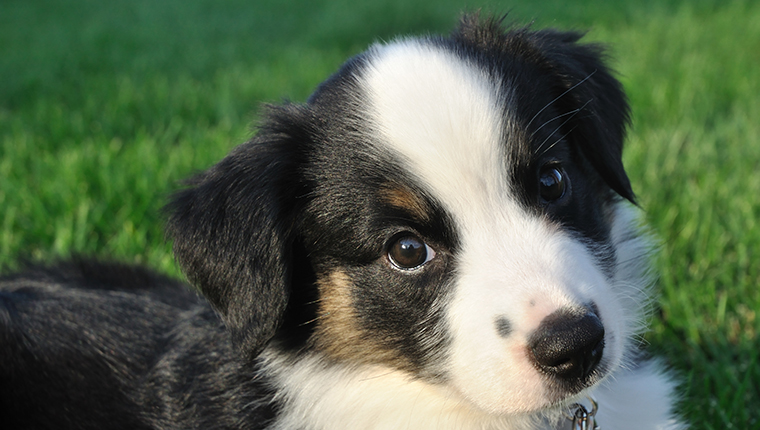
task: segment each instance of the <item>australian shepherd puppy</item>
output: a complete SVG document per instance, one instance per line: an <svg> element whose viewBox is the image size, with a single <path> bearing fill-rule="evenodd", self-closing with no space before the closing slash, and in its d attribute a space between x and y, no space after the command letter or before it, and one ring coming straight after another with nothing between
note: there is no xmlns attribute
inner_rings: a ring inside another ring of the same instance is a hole
<svg viewBox="0 0 760 430"><path fill-rule="evenodd" d="M564 429L601 426L606 430L682 428L671 414L673 385L654 362L643 360L639 342L647 300L648 242L637 229L633 192L620 158L629 111L621 86L603 63L600 46L578 43L579 33L501 27L500 21L466 17L452 36L402 39L376 46L350 60L305 102L268 108L257 135L207 171L198 175L170 202L168 228L178 260L195 289L136 267L81 261L4 277L0 283L0 405L3 428L356 430L361 429Z"/></svg>

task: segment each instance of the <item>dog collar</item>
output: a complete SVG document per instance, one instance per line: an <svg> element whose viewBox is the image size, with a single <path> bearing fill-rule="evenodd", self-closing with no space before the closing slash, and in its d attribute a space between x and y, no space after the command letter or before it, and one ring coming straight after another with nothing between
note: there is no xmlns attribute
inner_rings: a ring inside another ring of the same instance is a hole
<svg viewBox="0 0 760 430"><path fill-rule="evenodd" d="M600 430L599 424L596 421L595 416L598 410L598 404L592 397L588 396L587 397L591 404L591 411L587 410L583 404L577 403L570 405L570 413L565 413L565 415L571 422L571 430Z"/></svg>

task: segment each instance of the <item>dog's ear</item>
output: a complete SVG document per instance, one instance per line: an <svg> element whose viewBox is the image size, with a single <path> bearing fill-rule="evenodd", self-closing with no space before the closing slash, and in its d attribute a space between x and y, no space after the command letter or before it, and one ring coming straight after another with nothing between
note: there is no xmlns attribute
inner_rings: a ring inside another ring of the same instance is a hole
<svg viewBox="0 0 760 430"><path fill-rule="evenodd" d="M571 138L612 190L630 201L635 203L635 197L622 162L623 143L630 120L630 109L621 84L611 73L604 63L605 58L603 46L593 44L580 44L576 42L584 35L579 33L545 30L534 33L535 40L547 61L551 71L562 83L555 103L560 112L578 111L571 124L567 125Z"/></svg>
<svg viewBox="0 0 760 430"><path fill-rule="evenodd" d="M256 356L271 338L281 323L288 300L294 266L293 255L294 219L298 211L297 204L300 189L299 168L308 136L299 119L303 108L292 105L271 109L266 121L252 140L238 147L219 163L189 181L189 187L177 193L166 208L169 214L168 233L173 240L175 255L191 283L198 288L221 316L237 349L248 357Z"/></svg>

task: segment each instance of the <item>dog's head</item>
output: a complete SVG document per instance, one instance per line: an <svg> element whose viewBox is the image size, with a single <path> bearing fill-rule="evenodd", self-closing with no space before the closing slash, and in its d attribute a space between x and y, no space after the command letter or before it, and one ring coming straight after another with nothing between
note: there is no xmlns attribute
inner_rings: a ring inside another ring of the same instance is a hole
<svg viewBox="0 0 760 430"><path fill-rule="evenodd" d="M320 354L333 363L386 366L432 384L447 384L482 410L500 414L539 409L556 404L599 382L625 358L637 313L635 297L640 286L629 287L633 253L621 245L633 234L619 215L623 199L634 198L620 158L629 110L621 87L602 62L598 46L577 44L580 34L523 29L503 30L498 22L467 18L450 38L405 39L374 47L353 59L318 88L306 104L270 107L257 135L193 181L173 199L169 226L178 259L188 276L221 315L238 349L252 359L268 344L297 354Z"/></svg>

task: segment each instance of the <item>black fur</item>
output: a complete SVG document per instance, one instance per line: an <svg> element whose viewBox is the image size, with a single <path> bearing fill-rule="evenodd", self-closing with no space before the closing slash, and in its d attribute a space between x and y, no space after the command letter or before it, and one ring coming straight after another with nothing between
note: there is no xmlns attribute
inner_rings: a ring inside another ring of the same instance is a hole
<svg viewBox="0 0 760 430"><path fill-rule="evenodd" d="M4 429L159 429L260 428L273 416L272 405L267 402L267 391L252 362L242 359L232 351L223 324L207 304L183 284L140 268L121 265L79 261L46 268L30 268L26 273L4 277L0 281L0 414Z"/></svg>

